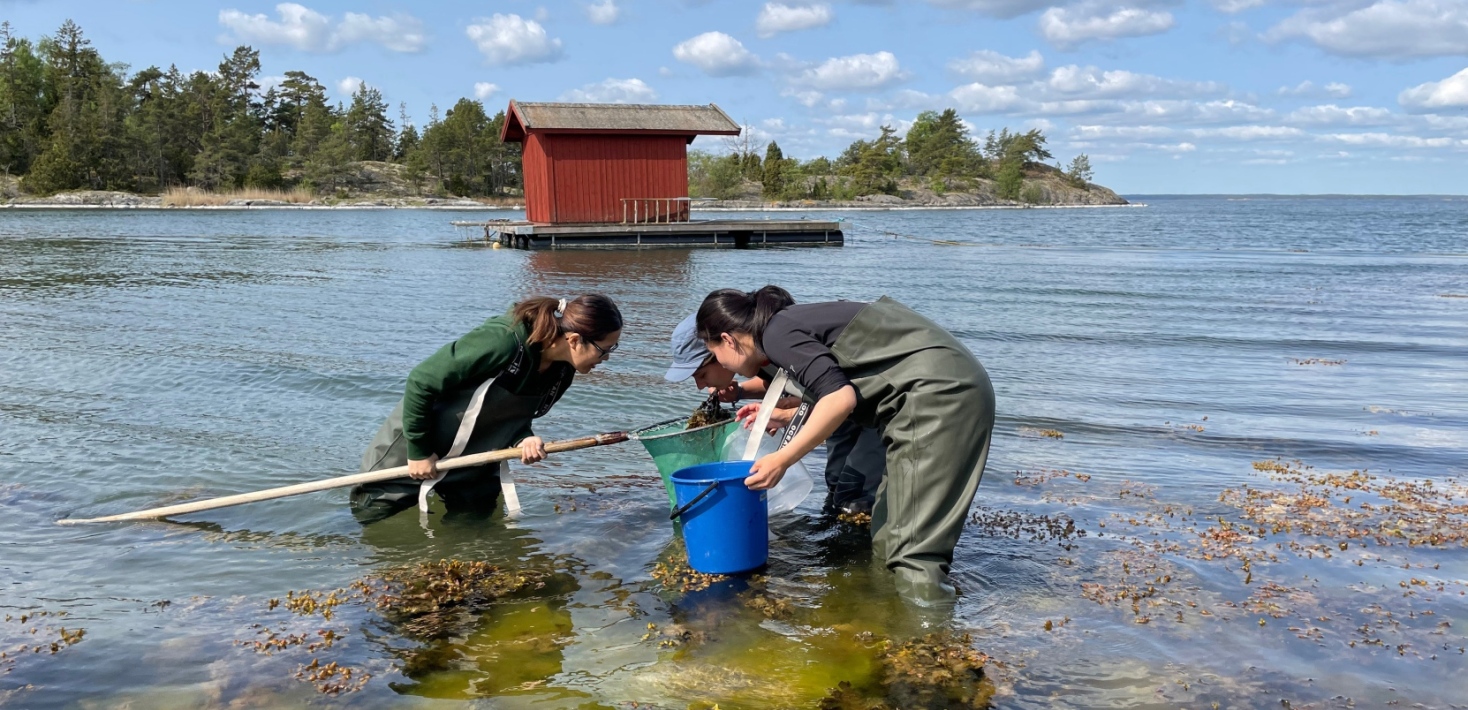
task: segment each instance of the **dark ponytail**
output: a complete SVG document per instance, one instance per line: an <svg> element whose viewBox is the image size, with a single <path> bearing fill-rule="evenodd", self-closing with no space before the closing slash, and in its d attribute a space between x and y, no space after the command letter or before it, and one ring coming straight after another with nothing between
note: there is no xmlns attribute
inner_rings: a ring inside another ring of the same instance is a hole
<svg viewBox="0 0 1468 710"><path fill-rule="evenodd" d="M587 294L566 302L566 307L558 319L556 313L560 306L560 300L548 297L534 297L523 300L514 307L513 314L514 318L530 326L529 342L543 347L549 347L560 334L574 331L590 341L598 341L623 328L623 320L617 305L608 297L601 294Z"/></svg>
<svg viewBox="0 0 1468 710"><path fill-rule="evenodd" d="M757 345L761 342L764 329L774 315L795 303L791 294L784 289L773 285L768 285L756 291L746 293L735 289L720 289L709 294L704 300L697 313L696 322L699 337L707 342L719 340L721 333L741 333L753 336Z"/></svg>

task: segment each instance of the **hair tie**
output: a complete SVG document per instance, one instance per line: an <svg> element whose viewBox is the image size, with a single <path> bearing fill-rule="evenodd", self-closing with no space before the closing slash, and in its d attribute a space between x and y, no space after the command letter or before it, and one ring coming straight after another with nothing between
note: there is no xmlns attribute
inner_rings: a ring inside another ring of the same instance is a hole
<svg viewBox="0 0 1468 710"><path fill-rule="evenodd" d="M555 317L559 319L559 318L563 317L567 304L567 300L563 298L559 299L557 309L554 314Z"/></svg>

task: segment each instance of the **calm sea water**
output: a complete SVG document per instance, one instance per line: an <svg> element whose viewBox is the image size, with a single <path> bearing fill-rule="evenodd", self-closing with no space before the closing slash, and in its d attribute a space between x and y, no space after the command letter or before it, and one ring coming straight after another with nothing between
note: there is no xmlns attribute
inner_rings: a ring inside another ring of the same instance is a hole
<svg viewBox="0 0 1468 710"><path fill-rule="evenodd" d="M1240 516L1219 497L1226 489L1282 489L1250 464L1283 456L1328 472L1359 470L1451 489L1468 471L1468 198L1140 197L1146 208L849 213L847 219L849 245L838 250L527 253L464 243L448 221L502 215L435 211L0 211L0 606L0 704L18 707L433 706L478 697L483 707L685 707L702 700L728 707L810 707L849 672L839 644L854 631L957 627L988 655L1001 707L1230 707L1465 704L1468 556L1460 545L1356 546L1325 559L1338 542L1279 532L1256 542L1275 556L1242 569L1239 558L1201 553L1205 528ZM669 595L650 576L675 543L654 468L636 443L562 455L515 471L527 514L519 520L421 526L412 513L363 529L349 515L343 490L187 516L178 522L57 527L57 518L98 515L354 472L364 445L398 398L407 371L433 350L525 295L603 291L617 298L628 321L621 350L536 426L547 440L648 425L692 410L697 393L661 380L670 330L711 288L783 284L801 300L897 298L952 329L982 361L995 382L999 416L992 456L954 567L963 596L950 614L906 610L872 567L862 536L819 517L819 495L775 523L770 585L800 609L793 621L763 621L732 598ZM300 649L267 656L237 643L286 618L266 602L291 590L339 588L385 567L448 558L555 567L575 577L569 588L488 612L472 635L449 642L451 661L421 672L401 667L402 640L367 609L343 607L336 621L345 638L325 656L373 673L362 691L331 699L293 677ZM704 630L703 642L672 651L641 639L649 622ZM87 634L55 654L28 650L63 627ZM1054 541L1035 531L1068 518L1087 536ZM1450 529L1467 521L1460 497L1439 512ZM1154 588L1135 606L1110 591Z"/></svg>

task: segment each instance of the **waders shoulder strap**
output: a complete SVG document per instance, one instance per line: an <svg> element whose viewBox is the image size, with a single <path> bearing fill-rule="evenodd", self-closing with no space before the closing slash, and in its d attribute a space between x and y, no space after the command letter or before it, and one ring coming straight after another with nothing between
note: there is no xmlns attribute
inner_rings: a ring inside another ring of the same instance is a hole
<svg viewBox="0 0 1468 710"><path fill-rule="evenodd" d="M752 426L743 458L747 460L754 460L758 452L758 448L768 426L776 404L783 395L789 378L787 372L781 368L769 384L765 397L761 404L760 410Z"/></svg>
<svg viewBox="0 0 1468 710"><path fill-rule="evenodd" d="M450 459L461 456L471 437L488 390L496 380L497 376L488 379L476 388L461 419L452 446L443 458ZM428 496L436 484L447 475L448 471L439 471L435 477L421 481L418 497L418 507L421 514L428 513Z"/></svg>
<svg viewBox="0 0 1468 710"><path fill-rule="evenodd" d="M488 379L476 388L462 417L452 445L444 458L450 459L460 456L470 441L485 399L490 388L499 377L497 375ZM508 466L502 462L499 467L502 492L507 508L507 515L517 514L520 509L519 499L512 480L508 474ZM428 494L446 475L448 471L442 471L432 479L423 480L420 484L418 503L420 514L426 514L428 510ZM516 335L517 349L514 359L502 374L519 375L524 365L525 348Z"/></svg>

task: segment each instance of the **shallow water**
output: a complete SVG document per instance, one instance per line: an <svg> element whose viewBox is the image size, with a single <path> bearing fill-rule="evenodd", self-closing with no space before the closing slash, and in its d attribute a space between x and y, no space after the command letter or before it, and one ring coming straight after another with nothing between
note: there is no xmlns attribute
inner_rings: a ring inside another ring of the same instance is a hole
<svg viewBox="0 0 1468 710"><path fill-rule="evenodd" d="M852 213L843 250L527 253L463 244L447 222L495 215L433 211L0 212L0 613L0 703L17 707L425 705L488 697L487 707L689 706L812 707L839 681L865 682L875 670L859 631L902 637L941 626L971 632L1004 707L1255 707L1465 703L1468 558L1459 540L1419 544L1290 530L1230 538L1250 512L1219 498L1227 490L1295 491L1251 464L1282 457L1331 473L1367 469L1382 480L1433 480L1443 529L1465 530L1460 484L1468 464L1468 200L1458 198L1155 198L1136 209ZM766 619L727 585L681 595L658 587L650 572L677 549L657 474L636 443L562 455L515 472L526 514L518 520L420 522L412 512L364 529L351 519L342 490L188 516L178 522L59 527L56 518L98 515L354 472L361 450L399 395L406 372L431 351L526 294L612 293L628 320L621 350L536 426L547 440L643 426L690 412L698 393L661 381L668 332L711 288L784 284L802 301L891 295L949 327L979 356L996 385L999 416L991 459L954 566L963 594L953 611L915 611L898 602L859 531L819 517L819 495L775 524L767 592L791 605L783 618ZM381 569L449 557L567 573L571 581L493 607L429 654L362 604L344 604L330 621L267 608L290 590L342 588ZM293 676L312 656L299 646L267 656L252 650L260 625L309 634L330 626L344 638L319 656L372 674L362 690L332 698ZM57 640L61 626L87 634L54 654L28 647ZM36 610L68 615L17 621Z"/></svg>

